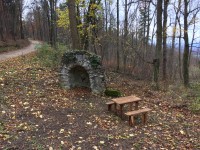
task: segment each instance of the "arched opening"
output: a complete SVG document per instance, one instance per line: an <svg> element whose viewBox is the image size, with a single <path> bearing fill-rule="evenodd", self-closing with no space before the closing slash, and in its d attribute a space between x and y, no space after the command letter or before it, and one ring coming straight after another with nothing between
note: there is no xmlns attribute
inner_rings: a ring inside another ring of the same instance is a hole
<svg viewBox="0 0 200 150"><path fill-rule="evenodd" d="M61 83L65 89L70 89L75 87L85 87L94 93L100 93L104 92L105 88L104 71L101 65L101 61L100 57L94 54L89 53L86 51L78 51L74 50L65 53L62 58L61 75Z"/></svg>
<svg viewBox="0 0 200 150"><path fill-rule="evenodd" d="M71 88L78 87L85 87L90 88L90 84L89 75L87 71L86 71L84 67L80 66L74 66L74 67L70 69L69 74L69 80L70 86Z"/></svg>

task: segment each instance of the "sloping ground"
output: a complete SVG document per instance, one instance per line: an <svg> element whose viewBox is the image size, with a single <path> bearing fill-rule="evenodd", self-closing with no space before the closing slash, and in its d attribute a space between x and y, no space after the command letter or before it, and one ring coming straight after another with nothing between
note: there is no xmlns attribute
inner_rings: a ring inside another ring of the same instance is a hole
<svg viewBox="0 0 200 150"><path fill-rule="evenodd" d="M26 47L30 44L30 41L27 39L20 39L16 40L12 40L0 41L0 53L11 51L13 51Z"/></svg>
<svg viewBox="0 0 200 150"><path fill-rule="evenodd" d="M7 59L23 55L30 53L34 51L35 51L35 45L40 43L37 41L29 41L32 43L28 46L18 50L12 51L1 53L0 54L0 61L7 60Z"/></svg>
<svg viewBox="0 0 200 150"><path fill-rule="evenodd" d="M185 107L175 107L174 103L177 101L168 93L153 91L149 88L149 83L141 81L137 81L130 77L110 72L107 75L107 86L120 90L125 95L135 94L145 100L139 105L148 107L154 110L149 115L149 119L148 124L144 126L139 124L133 127L128 126L127 118L124 116L122 120L113 113L107 111L107 107L105 104L109 99L108 97L95 95L91 94L88 89L83 89L65 90L60 87L59 80L59 75L57 71L41 67L33 53L29 56L16 58L4 62L0 64L0 100L1 104L0 113L0 149L18 149L22 150L33 149L82 149L86 150L93 149L110 150L121 149L125 150L134 149L199 149L200 147L200 116L192 113Z"/></svg>

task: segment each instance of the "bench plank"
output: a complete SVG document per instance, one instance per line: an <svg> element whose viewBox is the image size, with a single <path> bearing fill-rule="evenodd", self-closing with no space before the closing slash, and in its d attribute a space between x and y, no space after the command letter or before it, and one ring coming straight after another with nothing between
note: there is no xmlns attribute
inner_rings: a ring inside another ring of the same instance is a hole
<svg viewBox="0 0 200 150"><path fill-rule="evenodd" d="M118 104L119 104L119 105L128 103L141 101L141 98L134 96L126 96L128 97L125 97L115 98L111 100L113 101Z"/></svg>
<svg viewBox="0 0 200 150"><path fill-rule="evenodd" d="M110 105L114 104L114 102L112 101L110 101L105 104Z"/></svg>
<svg viewBox="0 0 200 150"><path fill-rule="evenodd" d="M142 109L136 110L124 113L126 114L124 115L130 116L139 114L149 112L147 111L151 111L152 110L148 108L144 108Z"/></svg>
<svg viewBox="0 0 200 150"><path fill-rule="evenodd" d="M129 116L129 124L130 126L134 125L135 122L134 117L136 115L137 115L141 114L142 116L142 121L144 125L147 121L147 112L151 111L151 109L147 108L143 108L143 109L132 111L125 113L125 115Z"/></svg>

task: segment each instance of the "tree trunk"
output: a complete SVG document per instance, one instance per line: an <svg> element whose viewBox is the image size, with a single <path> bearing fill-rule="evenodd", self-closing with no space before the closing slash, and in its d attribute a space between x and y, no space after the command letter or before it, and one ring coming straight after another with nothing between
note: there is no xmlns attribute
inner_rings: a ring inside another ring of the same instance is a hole
<svg viewBox="0 0 200 150"><path fill-rule="evenodd" d="M146 45L145 49L147 50L148 45L149 41L150 27L150 0L148 3L148 8L147 12L148 10L147 14L148 12L147 19L147 31L146 40L146 44L145 47ZM147 52L146 54L145 52L145 58L146 56Z"/></svg>
<svg viewBox="0 0 200 150"><path fill-rule="evenodd" d="M164 11L163 16L164 14L163 19L163 80L166 81L167 77L167 17L168 17L167 13L169 0L164 0Z"/></svg>
<svg viewBox="0 0 200 150"><path fill-rule="evenodd" d="M50 28L50 43L52 47L56 48L56 10L55 12L56 8L56 4L57 0L50 0L50 11L51 15Z"/></svg>
<svg viewBox="0 0 200 150"><path fill-rule="evenodd" d="M169 68L168 66L169 70L170 78L173 79L174 75L175 75L173 71L174 71L174 57L175 45L176 33L177 27L177 23L179 18L178 17L178 13L180 12L180 8L181 0L179 0L178 4L178 8L177 12L175 7L174 9L176 13L174 26L173 29L172 33L173 31L172 40L172 48L171 48L169 56L170 60L168 64L169 64ZM181 30L180 31L181 33Z"/></svg>
<svg viewBox="0 0 200 150"><path fill-rule="evenodd" d="M3 3L3 1L1 0L0 3L0 40L4 41L4 19L5 21L4 16Z"/></svg>
<svg viewBox="0 0 200 150"><path fill-rule="evenodd" d="M154 64L154 80L156 87L156 89L159 89L159 84L158 82L159 78L159 74L160 60L162 45L162 6L163 0L157 0L157 30L156 35L157 33L156 46L155 57L153 62Z"/></svg>
<svg viewBox="0 0 200 150"><path fill-rule="evenodd" d="M20 33L21 39L24 39L24 35L23 26L22 16L23 10L22 8L23 4L23 0L19 0L21 1L18 3L20 3L19 8L20 22Z"/></svg>
<svg viewBox="0 0 200 150"><path fill-rule="evenodd" d="M187 22L188 16L188 2L189 4L188 0L184 0L184 39L185 43L184 47L183 60L183 72L184 86L187 87L189 86L189 64L188 66L189 62L189 46L188 31L188 20Z"/></svg>
<svg viewBox="0 0 200 150"><path fill-rule="evenodd" d="M123 56L124 70L125 73L126 71L126 66L127 52L127 46L126 41L127 43L126 39L127 41L128 31L128 9L127 0L125 0L125 13L124 28L124 33L123 46L124 46L123 49L124 50L123 53L124 53Z"/></svg>
<svg viewBox="0 0 200 150"><path fill-rule="evenodd" d="M77 26L76 15L75 4L75 0L70 0L68 1L69 17L70 25L70 29L72 40L72 48L75 49L80 49L80 43L78 31Z"/></svg>
<svg viewBox="0 0 200 150"><path fill-rule="evenodd" d="M106 32L107 34L108 24L108 18L107 5L107 0L104 1L105 7L105 26ZM119 0L117 0L117 1L118 1Z"/></svg>
<svg viewBox="0 0 200 150"><path fill-rule="evenodd" d="M178 58L179 70L179 74L181 81L183 79L182 74L182 69L181 56L181 44L182 34L182 30L181 26L180 17L178 21L179 23L179 28L180 32L179 39L179 51Z"/></svg>
<svg viewBox="0 0 200 150"><path fill-rule="evenodd" d="M117 71L119 71L119 63L120 61L119 58L120 60L119 55L119 0L117 0Z"/></svg>

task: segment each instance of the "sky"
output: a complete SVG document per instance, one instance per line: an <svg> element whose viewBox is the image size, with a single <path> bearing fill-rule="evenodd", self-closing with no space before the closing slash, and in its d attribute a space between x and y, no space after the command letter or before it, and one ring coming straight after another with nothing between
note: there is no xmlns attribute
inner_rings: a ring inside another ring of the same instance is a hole
<svg viewBox="0 0 200 150"><path fill-rule="evenodd" d="M31 2L34 2L36 0L24 0L24 3L25 7L28 6L30 7ZM23 13L24 18L25 17L28 11L28 8L26 8ZM58 5L61 3L65 2L67 0L58 0Z"/></svg>

